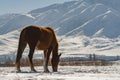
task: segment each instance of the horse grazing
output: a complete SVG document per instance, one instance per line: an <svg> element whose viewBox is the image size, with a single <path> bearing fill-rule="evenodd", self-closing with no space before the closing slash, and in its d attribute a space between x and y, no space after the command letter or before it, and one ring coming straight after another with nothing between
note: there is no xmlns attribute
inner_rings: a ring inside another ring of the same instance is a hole
<svg viewBox="0 0 120 80"><path fill-rule="evenodd" d="M22 56L22 54L27 44L28 44L30 51L29 49L28 59L29 57L29 62L31 67L31 71L37 71L34 68L33 62L32 60L35 48L36 49L45 51L44 52L44 72L49 72L48 67L49 58L52 51L52 57L51 61L53 72L57 72L58 67L59 59L61 55L62 54L58 54L58 43L54 30L49 27L44 28L37 26L30 25L32 26L28 26L24 28L21 32L19 40L18 48L17 52L16 63L15 62L16 68L18 72L21 71L20 68L20 60Z"/></svg>

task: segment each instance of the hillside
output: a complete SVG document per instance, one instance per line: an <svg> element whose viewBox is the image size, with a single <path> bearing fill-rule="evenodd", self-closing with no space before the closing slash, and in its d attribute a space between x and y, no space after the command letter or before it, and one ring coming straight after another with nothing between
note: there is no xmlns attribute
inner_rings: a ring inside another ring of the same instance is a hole
<svg viewBox="0 0 120 80"><path fill-rule="evenodd" d="M18 42L19 34L22 28L28 25L33 25L46 26L51 26L56 32L59 37L58 38L60 46L59 50L64 54L63 57L65 57L69 55L76 54L93 54L93 53L101 55L119 55L120 43L120 26L119 28L120 22L120 8L119 10L120 4L120 0L91 0L74 0L76 1L67 2L60 4L54 4L43 8L39 8L31 11L26 14L14 14L16 13L1 15L0 18L0 54L3 55L7 54L8 55L12 55L10 54L16 55L16 53ZM26 52L27 54L27 49Z"/></svg>

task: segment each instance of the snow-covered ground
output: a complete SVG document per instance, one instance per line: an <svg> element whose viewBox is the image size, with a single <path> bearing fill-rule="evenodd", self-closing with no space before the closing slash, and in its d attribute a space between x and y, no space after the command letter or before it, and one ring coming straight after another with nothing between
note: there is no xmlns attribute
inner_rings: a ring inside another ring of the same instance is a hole
<svg viewBox="0 0 120 80"><path fill-rule="evenodd" d="M0 67L0 79L3 80L120 80L120 65L114 65L112 66L59 66L59 71L54 73L55 72L45 73L43 71L43 67L39 66L40 67L36 67L37 71L38 72L33 73L35 72L31 72L29 67L22 67L22 71L21 73L17 73L15 72L15 68L13 67Z"/></svg>

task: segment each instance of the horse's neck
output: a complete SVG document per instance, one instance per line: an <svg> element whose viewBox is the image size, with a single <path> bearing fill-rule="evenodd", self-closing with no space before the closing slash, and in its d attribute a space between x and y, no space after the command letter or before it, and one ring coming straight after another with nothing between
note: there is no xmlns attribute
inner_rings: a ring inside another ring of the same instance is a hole
<svg viewBox="0 0 120 80"><path fill-rule="evenodd" d="M58 56L58 43L53 50L52 56L53 58L57 56Z"/></svg>

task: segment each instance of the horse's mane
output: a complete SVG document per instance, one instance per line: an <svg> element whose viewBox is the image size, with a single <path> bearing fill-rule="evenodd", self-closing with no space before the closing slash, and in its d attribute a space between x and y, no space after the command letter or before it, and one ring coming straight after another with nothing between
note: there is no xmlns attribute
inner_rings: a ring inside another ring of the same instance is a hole
<svg viewBox="0 0 120 80"><path fill-rule="evenodd" d="M45 28L51 31L55 34L54 30L50 27L47 27Z"/></svg>

